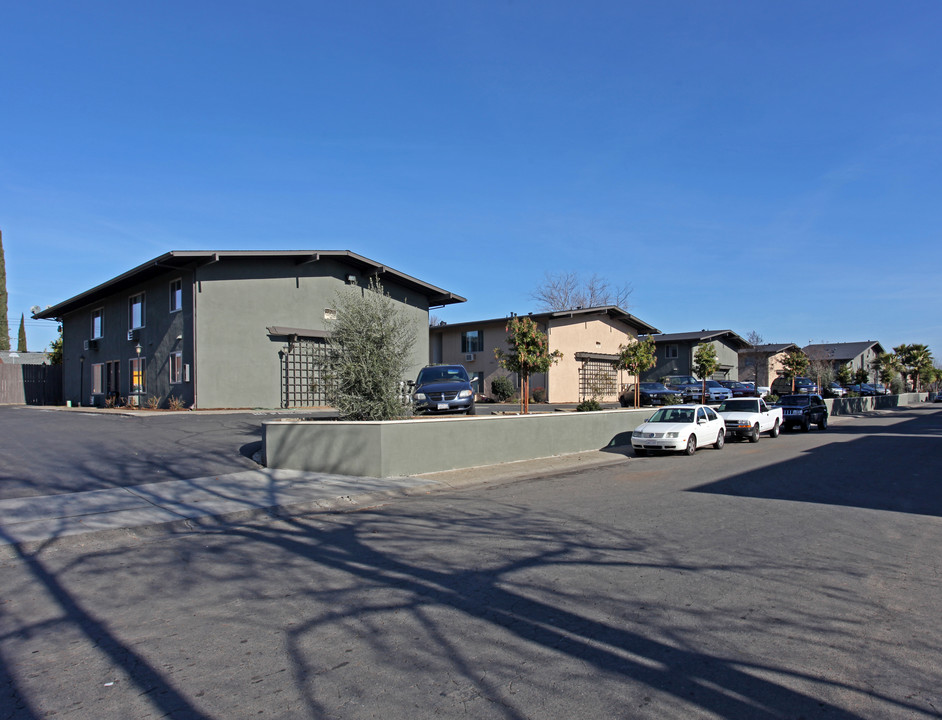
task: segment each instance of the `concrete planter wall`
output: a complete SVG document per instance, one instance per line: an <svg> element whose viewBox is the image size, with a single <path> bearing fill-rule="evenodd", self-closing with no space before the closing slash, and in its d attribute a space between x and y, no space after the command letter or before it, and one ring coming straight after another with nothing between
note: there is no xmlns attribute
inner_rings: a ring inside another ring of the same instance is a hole
<svg viewBox="0 0 942 720"><path fill-rule="evenodd" d="M568 412L514 416L489 416L419 419L384 422L274 420L263 423L263 453L267 467L372 477L394 477L546 457L630 444L630 433L655 411L650 408L638 410L613 410L583 413ZM926 399L925 392L901 395L826 401L832 415L847 415L917 403Z"/></svg>
<svg viewBox="0 0 942 720"><path fill-rule="evenodd" d="M871 397L861 397L841 399L828 399L824 401L828 406L830 415L836 416L858 414L864 412L881 409L890 409L901 406L910 405L925 401L928 397L927 393L906 393L899 395L887 395Z"/></svg>
<svg viewBox="0 0 942 720"><path fill-rule="evenodd" d="M655 411L649 408L638 410L613 410L583 413L566 412L517 416L487 416L404 420L384 422L304 421L280 420L268 421L263 424L263 445L265 462L268 467L374 477L393 477L530 459L630 444L630 432Z"/></svg>

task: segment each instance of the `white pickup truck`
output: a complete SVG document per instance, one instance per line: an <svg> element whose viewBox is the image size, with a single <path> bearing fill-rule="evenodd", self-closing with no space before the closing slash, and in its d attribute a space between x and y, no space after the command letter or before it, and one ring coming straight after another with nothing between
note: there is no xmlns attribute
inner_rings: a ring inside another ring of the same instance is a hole
<svg viewBox="0 0 942 720"><path fill-rule="evenodd" d="M780 407L770 408L762 398L747 398L743 397L724 401L717 409L717 413L725 420L727 436L747 437L751 443L758 442L761 433L768 432L771 438L778 437L783 423L783 413Z"/></svg>

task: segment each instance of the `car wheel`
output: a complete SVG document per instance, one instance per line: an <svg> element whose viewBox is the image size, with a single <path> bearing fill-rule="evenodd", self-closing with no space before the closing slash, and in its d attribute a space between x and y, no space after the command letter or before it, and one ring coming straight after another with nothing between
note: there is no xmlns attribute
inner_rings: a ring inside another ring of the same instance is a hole
<svg viewBox="0 0 942 720"><path fill-rule="evenodd" d="M802 421L801 426L801 431L804 432L808 432L810 429L810 421L806 418Z"/></svg>
<svg viewBox="0 0 942 720"><path fill-rule="evenodd" d="M828 424L828 420L827 416L824 416L817 426L819 431L822 431L827 429Z"/></svg>
<svg viewBox="0 0 942 720"><path fill-rule="evenodd" d="M635 455L636 456L640 457L644 457L648 454L646 449L638 447L633 447L633 451Z"/></svg>
<svg viewBox="0 0 942 720"><path fill-rule="evenodd" d="M619 398L619 402L621 406L621 407L625 408L629 407L629 404L626 398Z"/></svg>
<svg viewBox="0 0 942 720"><path fill-rule="evenodd" d="M760 428L758 424L754 424L752 432L749 437L749 443L756 443L759 441L760 433Z"/></svg>
<svg viewBox="0 0 942 720"><path fill-rule="evenodd" d="M714 444L713 443L714 448L718 450L722 449L725 443L725 433L722 429L718 433L717 438Z"/></svg>
<svg viewBox="0 0 942 720"><path fill-rule="evenodd" d="M696 450L696 437L692 434L688 437L688 441L684 452L686 455L691 456L695 454Z"/></svg>
<svg viewBox="0 0 942 720"><path fill-rule="evenodd" d="M775 438L779 436L781 427L780 429L779 421L777 419L770 433L770 437Z"/></svg>
<svg viewBox="0 0 942 720"><path fill-rule="evenodd" d="M476 409L473 405L467 412L466 414L470 416L476 415Z"/></svg>

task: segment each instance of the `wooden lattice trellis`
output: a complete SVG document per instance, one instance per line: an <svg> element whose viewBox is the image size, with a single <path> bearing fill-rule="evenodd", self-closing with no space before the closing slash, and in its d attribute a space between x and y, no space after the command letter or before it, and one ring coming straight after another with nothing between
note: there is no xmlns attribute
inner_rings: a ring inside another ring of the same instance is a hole
<svg viewBox="0 0 942 720"><path fill-rule="evenodd" d="M323 406L328 404L328 382L325 376L325 371L331 350L326 340L318 339L299 339L284 346L281 352L282 358L282 408Z"/></svg>
<svg viewBox="0 0 942 720"><path fill-rule="evenodd" d="M617 384L617 372L614 362L590 359L585 359L579 369L579 391L581 400L593 398L599 398L616 395L618 391Z"/></svg>

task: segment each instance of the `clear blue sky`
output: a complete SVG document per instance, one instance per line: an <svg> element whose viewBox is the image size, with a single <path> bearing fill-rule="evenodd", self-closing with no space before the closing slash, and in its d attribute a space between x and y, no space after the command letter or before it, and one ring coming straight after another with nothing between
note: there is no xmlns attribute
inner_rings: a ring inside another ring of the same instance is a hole
<svg viewBox="0 0 942 720"><path fill-rule="evenodd" d="M529 296L547 271L577 271L634 287L629 311L666 332L729 328L744 336L755 329L769 342L880 341L884 346L923 341L942 359L942 4L935 2L560 2L543 0L387 2L0 2L0 211L14 341L20 313L61 301L171 249L349 249L469 298L435 313L451 323L537 309ZM53 323L27 321L31 350L54 338Z"/></svg>

